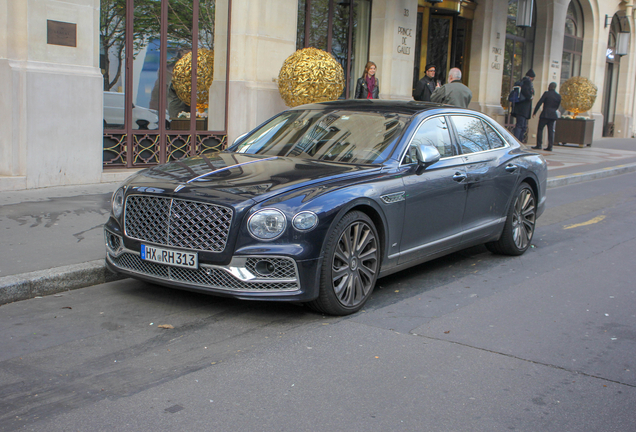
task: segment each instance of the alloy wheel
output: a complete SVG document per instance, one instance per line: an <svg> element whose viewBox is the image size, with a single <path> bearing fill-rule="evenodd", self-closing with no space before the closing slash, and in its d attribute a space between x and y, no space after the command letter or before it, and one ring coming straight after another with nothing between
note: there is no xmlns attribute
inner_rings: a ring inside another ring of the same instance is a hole
<svg viewBox="0 0 636 432"><path fill-rule="evenodd" d="M524 251L528 246L533 236L536 220L536 209L534 197L530 189L524 187L520 192L516 199L514 207L512 225L513 240L517 248Z"/></svg>
<svg viewBox="0 0 636 432"><path fill-rule="evenodd" d="M332 286L337 299L344 307L355 307L364 301L374 286L378 269L378 254L377 239L372 229L366 222L356 221L345 228L341 234L333 254L332 263Z"/></svg>

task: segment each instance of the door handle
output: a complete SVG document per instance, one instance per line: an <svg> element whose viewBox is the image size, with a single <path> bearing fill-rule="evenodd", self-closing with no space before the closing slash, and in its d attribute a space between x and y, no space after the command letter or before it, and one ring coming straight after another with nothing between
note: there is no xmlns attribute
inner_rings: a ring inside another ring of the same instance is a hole
<svg viewBox="0 0 636 432"><path fill-rule="evenodd" d="M510 164L506 166L505 169L507 172L512 173L516 171L518 167L519 166L512 164Z"/></svg>
<svg viewBox="0 0 636 432"><path fill-rule="evenodd" d="M467 177L468 176L464 173L458 172L457 171L453 177L453 180L457 182L460 182L466 179Z"/></svg>

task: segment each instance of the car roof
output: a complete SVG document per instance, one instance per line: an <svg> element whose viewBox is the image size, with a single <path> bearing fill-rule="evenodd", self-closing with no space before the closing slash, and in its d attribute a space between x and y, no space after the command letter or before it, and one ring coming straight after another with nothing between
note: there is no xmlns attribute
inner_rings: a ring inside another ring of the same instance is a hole
<svg viewBox="0 0 636 432"><path fill-rule="evenodd" d="M459 109L463 110L462 108L454 107L442 104L427 102L422 102L411 100L391 100L369 99L350 99L346 100L341 100L303 105L291 109L294 110L344 110L374 112L383 112L407 115L411 116L424 111L442 108Z"/></svg>

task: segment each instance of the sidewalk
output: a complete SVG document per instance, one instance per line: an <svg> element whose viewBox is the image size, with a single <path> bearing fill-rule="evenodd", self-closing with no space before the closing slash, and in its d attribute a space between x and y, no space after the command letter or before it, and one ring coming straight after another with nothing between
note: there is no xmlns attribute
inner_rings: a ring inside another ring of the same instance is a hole
<svg viewBox="0 0 636 432"><path fill-rule="evenodd" d="M536 151L544 156L548 164L548 188L562 186L624 173L636 170L636 139L603 138L594 141L593 146L581 148L575 145L569 145L563 146L555 145L552 152L542 150Z"/></svg>
<svg viewBox="0 0 636 432"><path fill-rule="evenodd" d="M103 267L105 252L102 226L109 216L111 194L130 172L119 172L104 176L106 182L92 185L55 187L31 190L11 191L0 191L0 231L2 235L2 249L0 253L0 305L10 302L103 283L118 278ZM607 138L596 140L592 147L564 146L555 146L553 152L539 151L548 161L548 188L556 187L636 171L636 139L622 139Z"/></svg>

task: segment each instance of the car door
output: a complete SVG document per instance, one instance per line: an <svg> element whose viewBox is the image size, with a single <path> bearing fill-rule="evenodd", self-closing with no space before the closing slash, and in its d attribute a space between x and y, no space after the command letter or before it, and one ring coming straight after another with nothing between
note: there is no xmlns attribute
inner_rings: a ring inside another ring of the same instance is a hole
<svg viewBox="0 0 636 432"><path fill-rule="evenodd" d="M488 122L477 116L465 115L452 115L451 119L465 166L467 178L465 182L467 190L466 204L462 221L464 233L462 242L471 242L480 238L485 238L491 236L500 229L505 220L508 204L518 180L519 170L509 155L510 146L505 141Z"/></svg>
<svg viewBox="0 0 636 432"><path fill-rule="evenodd" d="M437 116L424 120L412 138L409 149L403 159L402 164L412 166L403 178L405 189L405 214L401 239L399 264L401 264L433 254L459 244L461 237L461 223L466 198L465 181L466 175L462 159L452 142L447 119L443 116ZM441 159L423 170L419 170L414 154L414 146L424 144L434 146L440 151Z"/></svg>

